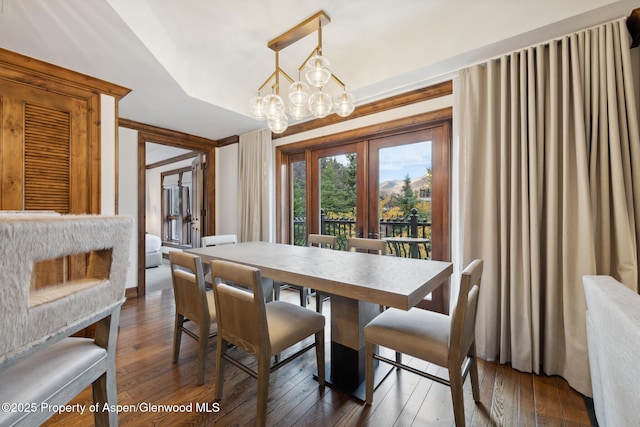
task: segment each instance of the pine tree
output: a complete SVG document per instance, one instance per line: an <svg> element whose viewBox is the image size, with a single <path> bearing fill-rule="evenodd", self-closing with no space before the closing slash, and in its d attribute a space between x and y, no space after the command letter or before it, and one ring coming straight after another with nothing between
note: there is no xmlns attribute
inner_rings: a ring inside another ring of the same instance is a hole
<svg viewBox="0 0 640 427"><path fill-rule="evenodd" d="M416 195L411 186L411 177L407 174L404 181L400 194L395 195L395 201L397 205L403 213L406 218L411 214L411 210L417 206L418 200Z"/></svg>

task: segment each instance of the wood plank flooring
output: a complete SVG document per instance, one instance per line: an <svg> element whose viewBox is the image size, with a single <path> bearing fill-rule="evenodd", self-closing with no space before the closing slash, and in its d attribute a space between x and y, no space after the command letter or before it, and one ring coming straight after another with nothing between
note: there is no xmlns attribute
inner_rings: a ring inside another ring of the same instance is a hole
<svg viewBox="0 0 640 427"><path fill-rule="evenodd" d="M172 346L174 311L172 289L147 293L146 298L128 300L122 309L117 357L118 404L122 406L119 421L121 426L204 426L253 425L255 421L256 381L235 367L226 363L223 399L217 403L213 400L215 341L208 355L208 366L204 385L197 386L197 346L195 341L184 335L179 363L172 363ZM312 351L271 375L267 425L279 426L454 426L453 413L449 388L404 371L393 371L374 392L374 404L370 407L328 386L321 388L311 376L315 369L315 357ZM468 378L465 384L465 410L468 426L588 426L592 424L584 399L561 378L527 374L493 362L479 361L481 404L474 404ZM82 415L76 412L55 415L44 425L65 427L93 425L93 416L88 410ZM93 403L89 387L71 402L89 407ZM404 358L414 366L436 372L441 368L416 359ZM281 298L294 302L298 300L298 294L284 289ZM329 320L330 304L325 304L325 314ZM167 409L158 405L172 405Z"/></svg>

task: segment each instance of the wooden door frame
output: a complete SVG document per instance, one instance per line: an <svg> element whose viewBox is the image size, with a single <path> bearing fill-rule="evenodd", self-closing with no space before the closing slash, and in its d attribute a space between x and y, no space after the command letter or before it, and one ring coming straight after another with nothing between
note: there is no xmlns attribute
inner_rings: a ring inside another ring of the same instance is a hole
<svg viewBox="0 0 640 427"><path fill-rule="evenodd" d="M401 135L429 129L439 129L444 133L440 136L447 142L434 156L433 162L448 169L447 182L433 182L441 186L443 194L434 193L431 197L435 200L448 197L450 202L444 205L438 217L432 217L432 225L437 220L440 228L432 229L432 234L448 235L437 253L432 254L436 259L451 261L451 218L451 179L452 107L447 107L442 109L366 127L276 147L276 168L278 172L276 182L276 204L277 208L276 241L282 243L290 243L292 236L289 212L280 211L291 207L291 178L288 171L289 157L303 153L307 162L313 162L314 157L312 151L382 138ZM438 289L439 296L436 304L426 301L420 306L439 312L448 313L450 294L450 279ZM314 212L308 204L307 208L308 232L312 230L317 221L313 218ZM312 172L307 177L307 192L311 192L312 184L317 187L318 183L311 180ZM365 192L372 185L367 178ZM362 159L368 163L368 157ZM369 154L366 149L365 157Z"/></svg>
<svg viewBox="0 0 640 427"><path fill-rule="evenodd" d="M206 193L204 197L208 212L206 226L208 230L215 230L215 155L216 141L179 132L156 127L126 119L120 118L118 125L138 131L138 191L137 239L138 243L137 286L134 295L127 296L142 296L146 295L145 272L145 240L146 218L146 143L151 142L201 152L207 156L207 168L205 178Z"/></svg>
<svg viewBox="0 0 640 427"><path fill-rule="evenodd" d="M310 158L310 172L306 177L307 194L316 194L320 196L319 180L320 172L318 164L318 160L322 157L327 157L349 153L356 153L356 159L366 162L366 150L363 141L350 143L313 150L309 150ZM307 233L320 233L320 202L319 197L313 199L307 196ZM367 170L367 163L363 163L364 167L356 169L357 173L356 196L356 212L365 210L363 194L368 192L366 176ZM357 224L360 219L356 219L356 230L359 225L366 227L366 224Z"/></svg>
<svg viewBox="0 0 640 427"><path fill-rule="evenodd" d="M445 125L449 131L447 138L451 139L452 106L441 109L361 128L324 136L276 147L276 207L276 242L287 243L291 241L290 214L286 210L290 208L291 192L291 178L288 173L289 156L304 154L307 162L311 161L311 150L336 146L367 140L389 136Z"/></svg>

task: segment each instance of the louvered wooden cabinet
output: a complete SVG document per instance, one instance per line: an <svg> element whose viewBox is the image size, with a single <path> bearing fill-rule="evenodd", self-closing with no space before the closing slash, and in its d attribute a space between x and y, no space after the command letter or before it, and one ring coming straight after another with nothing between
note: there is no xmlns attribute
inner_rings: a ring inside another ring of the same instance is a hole
<svg viewBox="0 0 640 427"><path fill-rule="evenodd" d="M2 125L0 136L0 210L22 210L55 211L62 214L100 214L101 168L100 137L100 94L112 95L118 100L130 91L126 88L5 50L0 48L0 118ZM86 265L86 255L60 260L50 260L37 267L37 283L33 286L40 287L83 276Z"/></svg>
<svg viewBox="0 0 640 427"><path fill-rule="evenodd" d="M11 82L2 82L0 95L2 106L2 193L0 207L4 210L49 210L61 213L97 213L93 208L92 193L99 195L100 188L92 187L91 183L99 184L99 180L92 180L93 166L90 155L95 148L86 138L88 127L87 118L88 106L86 101Z"/></svg>

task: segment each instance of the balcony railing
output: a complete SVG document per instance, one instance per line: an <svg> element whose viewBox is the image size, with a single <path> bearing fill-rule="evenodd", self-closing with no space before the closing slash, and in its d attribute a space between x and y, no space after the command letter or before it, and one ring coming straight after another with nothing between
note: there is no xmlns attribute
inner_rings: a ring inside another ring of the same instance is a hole
<svg viewBox="0 0 640 427"><path fill-rule="evenodd" d="M431 222L424 218L420 218L414 208L411 215L407 218L397 218L393 219L385 218L380 218L378 236L373 237L383 239L389 237L402 237L421 238L426 240L418 244L388 244L389 252L394 255L407 257L411 256L425 259L430 258L431 250ZM347 239L351 237L369 237L362 235L362 230L356 230L356 218L333 218L321 211L320 233L326 235L335 235L338 239L338 249L347 250ZM307 227L306 218L294 218L293 233L295 245L306 246Z"/></svg>

